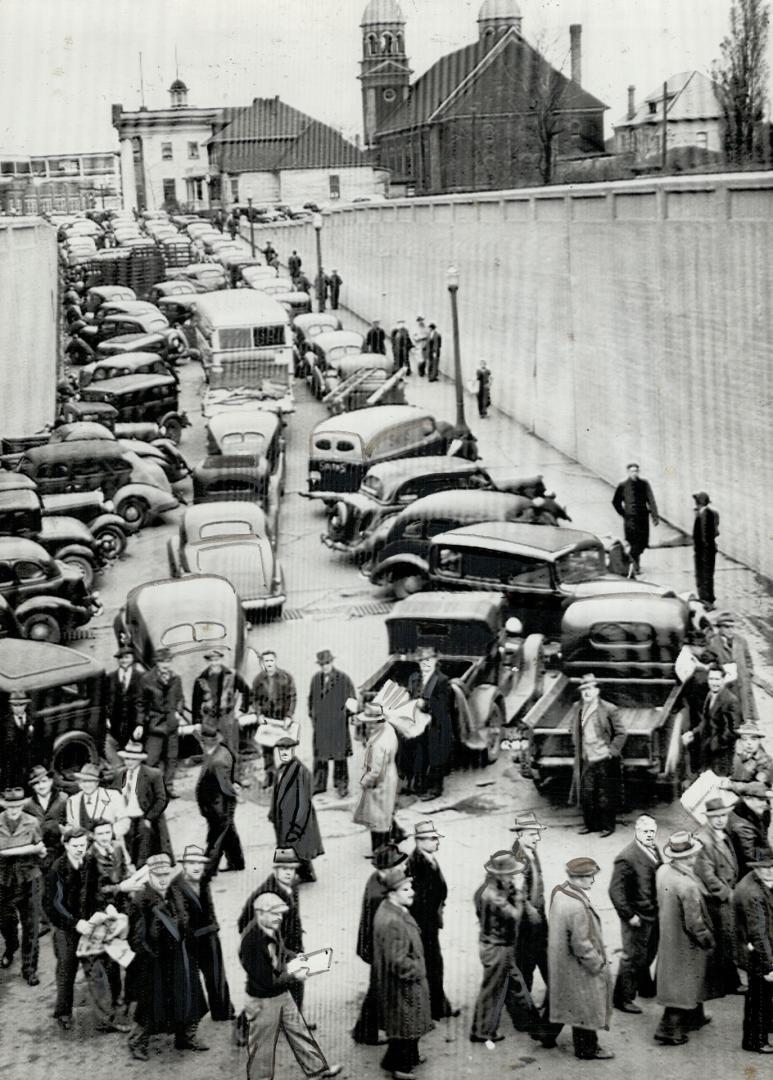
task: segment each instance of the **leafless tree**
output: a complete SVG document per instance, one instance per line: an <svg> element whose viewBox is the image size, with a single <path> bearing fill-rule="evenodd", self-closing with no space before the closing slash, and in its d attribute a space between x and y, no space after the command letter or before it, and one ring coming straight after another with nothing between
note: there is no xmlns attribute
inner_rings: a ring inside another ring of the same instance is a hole
<svg viewBox="0 0 773 1080"><path fill-rule="evenodd" d="M753 160L757 151L758 133L765 109L768 68L766 57L769 27L769 9L767 0L734 0L730 14L730 32L723 40L720 46L721 58L714 63L712 73L720 106L723 114L725 155L728 161L737 165Z"/></svg>
<svg viewBox="0 0 773 1080"><path fill-rule="evenodd" d="M539 171L543 184L550 184L553 178L558 138L564 130L565 117L562 111L568 81L562 70L566 63L566 56L556 67L548 61L545 54L554 51L544 37L536 39L528 86L534 137L539 151Z"/></svg>

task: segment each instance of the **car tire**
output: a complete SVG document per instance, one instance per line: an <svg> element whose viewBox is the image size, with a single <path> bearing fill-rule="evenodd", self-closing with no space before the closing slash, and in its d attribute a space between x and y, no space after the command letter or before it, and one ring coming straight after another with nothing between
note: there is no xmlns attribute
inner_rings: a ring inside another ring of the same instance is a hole
<svg viewBox="0 0 773 1080"><path fill-rule="evenodd" d="M486 747L484 751L484 764L493 764L498 760L501 748L502 732L505 725L505 716L500 702L494 701L490 706L483 734L486 741Z"/></svg>
<svg viewBox="0 0 773 1080"><path fill-rule="evenodd" d="M129 524L141 528L145 525L149 514L149 505L145 500L136 496L128 496L119 503L116 507L116 512Z"/></svg>
<svg viewBox="0 0 773 1080"><path fill-rule="evenodd" d="M95 575L95 570L93 565L88 558L77 554L70 554L64 556L61 561L72 567L77 568L81 573L86 587L90 592L94 583Z"/></svg>
<svg viewBox="0 0 773 1080"><path fill-rule="evenodd" d="M170 418L163 424L164 432L164 437L168 439L176 446L180 444L183 430L182 425L177 418Z"/></svg>
<svg viewBox="0 0 773 1080"><path fill-rule="evenodd" d="M420 573L406 574L401 576L393 577L391 584L393 593L398 600L401 600L420 591L425 587L427 579L425 575Z"/></svg>
<svg viewBox="0 0 773 1080"><path fill-rule="evenodd" d="M61 641L62 633L60 625L54 616L46 612L38 612L27 616L21 623L22 636L29 640L57 644Z"/></svg>
<svg viewBox="0 0 773 1080"><path fill-rule="evenodd" d="M96 542L102 552L103 556L111 560L116 560L125 554L127 543L126 535L118 525L103 525L93 533Z"/></svg>

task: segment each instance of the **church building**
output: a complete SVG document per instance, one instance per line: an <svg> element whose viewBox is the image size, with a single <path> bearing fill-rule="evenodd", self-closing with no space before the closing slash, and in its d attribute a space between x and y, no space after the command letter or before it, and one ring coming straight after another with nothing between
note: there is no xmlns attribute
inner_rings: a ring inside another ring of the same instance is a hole
<svg viewBox="0 0 773 1080"><path fill-rule="evenodd" d="M523 18L517 0L483 0L478 17L478 40L439 59L412 84L405 35L405 20L396 0L369 0L362 17L361 81L365 140L379 166L390 170L392 194L431 194L500 189L551 182L558 162L604 154L604 103L581 87L581 26L570 26L570 76L555 69L522 35Z"/></svg>

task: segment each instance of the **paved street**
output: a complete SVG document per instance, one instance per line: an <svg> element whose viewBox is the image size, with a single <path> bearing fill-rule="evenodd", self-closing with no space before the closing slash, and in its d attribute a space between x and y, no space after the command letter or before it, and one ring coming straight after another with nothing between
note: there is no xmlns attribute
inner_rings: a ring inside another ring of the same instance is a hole
<svg viewBox="0 0 773 1080"><path fill-rule="evenodd" d="M738 1051L742 1000L734 997L709 1006L715 1021L683 1050L658 1048L651 1038L660 1012L655 1002L645 1002L643 1017L614 1014L611 1031L602 1041L618 1055L614 1063L576 1063L566 1033L555 1051L544 1051L502 1022L506 1040L490 1051L467 1040L480 972L472 894L482 877L482 861L492 850L512 844L508 826L516 810L533 809L548 826L541 848L548 890L563 879L563 862L581 853L593 856L604 869L591 896L603 916L607 943L615 965L620 933L606 893L613 856L628 838L636 807L612 838L577 837L578 813L539 794L503 754L495 767L453 774L439 804L412 803L397 814L406 828L429 816L444 834L439 855L450 889L443 937L449 998L463 1008L460 1018L442 1022L421 1044L429 1060L419 1073L424 1080L473 1076L483 1080L515 1071L554 1078L578 1074L612 1078L754 1076L755 1059ZM316 651L328 646L357 684L382 663L387 642L382 617L390 599L372 589L343 557L333 555L318 542L325 521L321 508L296 494L304 488L309 431L325 412L299 385L297 411L287 431L288 476L280 523L280 549L288 590L287 610L280 621L251 628L250 639L256 649L271 644L298 683L302 758L310 764L310 732L304 705ZM333 971L308 982L306 1015L318 1023L318 1038L330 1061L344 1061L348 1077L379 1077L380 1049L356 1046L349 1037L367 981L367 971L354 952L362 889L370 870L368 833L351 822L355 795L343 802L333 794L316 801L327 854L317 861L318 883L301 887L301 904L308 948L333 945ZM0 975L0 1004L4 1019L0 1066L12 1080L49 1076L54 1051L57 1077L72 1080L86 1067L94 1078L140 1076L144 1066L130 1061L121 1035L94 1035L91 1009L77 1009L74 1030L64 1037L51 1020L54 991L51 941L43 938L39 988L30 988L16 975ZM493 466L542 473L572 514L574 525L601 534L619 532L609 487L498 413L479 423L468 398L469 422L479 436L484 460ZM236 957L235 918L246 896L269 872L274 841L264 802L244 801L236 815L249 865L246 873L220 875L214 887L231 985L238 1008L244 981ZM105 576L101 588L105 609L96 626L76 646L112 664L112 620L129 587L167 575L166 541L176 527L178 512L130 543L128 556ZM716 578L720 604L737 610L754 649L759 679L758 699L766 732L773 728L773 706L764 684L773 685L773 660L762 636L770 630L773 603L766 585L745 569L722 558ZM157 1066L144 1074L195 1080L245 1074L245 1052L232 1046L230 1025L203 1021L200 1034L212 1045L209 1054L183 1055L165 1046ZM645 554L643 576L683 590L692 586L692 553L666 524L653 533L659 547ZM176 849L203 838L203 825L193 800L194 766L183 772L180 797L167 813ZM182 368L183 402L195 425L185 433L182 450L193 464L204 455L204 432L198 406L199 365ZM447 380L431 387L413 376L409 399L432 406L438 418L453 419L453 391ZM678 804L654 806L661 828L660 841L687 819ZM281 1042L277 1075L280 1080L300 1073ZM358 745L351 763L352 791L356 792L363 751ZM358 319L344 312L345 326L360 326Z"/></svg>

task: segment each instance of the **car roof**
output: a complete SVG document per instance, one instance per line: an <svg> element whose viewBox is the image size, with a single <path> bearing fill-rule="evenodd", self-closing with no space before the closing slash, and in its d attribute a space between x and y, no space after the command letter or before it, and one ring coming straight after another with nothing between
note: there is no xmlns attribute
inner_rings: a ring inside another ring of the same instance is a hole
<svg viewBox="0 0 773 1080"><path fill-rule="evenodd" d="M414 477L453 474L467 475L480 471L480 467L477 463L450 456L430 456L424 455L402 458L376 464L371 467L366 475L375 477L386 486L391 485L395 486L406 480Z"/></svg>
<svg viewBox="0 0 773 1080"><path fill-rule="evenodd" d="M329 325L332 329L339 320L333 313L323 312L312 312L300 314L293 319L293 326L303 330L311 326L318 325Z"/></svg>
<svg viewBox="0 0 773 1080"><path fill-rule="evenodd" d="M315 338L314 343L323 349L329 349L337 346L353 344L361 346L364 340L363 335L355 331L345 330L332 330L321 334Z"/></svg>
<svg viewBox="0 0 773 1080"><path fill-rule="evenodd" d="M231 433L239 432L243 433L252 432L262 434L268 437L272 436L281 425L281 421L278 413L265 410L256 409L252 410L241 410L232 413L224 412L216 413L206 424L214 437L218 438Z"/></svg>
<svg viewBox="0 0 773 1080"><path fill-rule="evenodd" d="M266 521L265 512L258 506L247 501L225 500L223 501L207 502L186 508L181 524L181 528L190 535L199 533L201 526L215 522L244 521L251 525L256 533L265 531Z"/></svg>
<svg viewBox="0 0 773 1080"><path fill-rule="evenodd" d="M42 546L33 540L14 537L0 537L0 559L28 559L50 561L50 556Z"/></svg>
<svg viewBox="0 0 773 1080"><path fill-rule="evenodd" d="M114 406L107 402L99 401L77 400L72 400L65 403L63 407L72 410L75 414L82 413L101 413L105 415L117 416L117 411Z"/></svg>
<svg viewBox="0 0 773 1080"><path fill-rule="evenodd" d="M461 518L466 513L481 513L485 516L490 514L495 521L499 515L523 510L530 505L531 500L517 494L492 490L473 490L449 488L443 491L434 492L421 497L412 502L400 511L399 518L404 521L412 512L419 516L428 516L444 509L452 517L458 514Z"/></svg>
<svg viewBox="0 0 773 1080"><path fill-rule="evenodd" d="M231 289L198 296L196 307L198 312L221 328L245 326L255 320L262 322L272 320L277 323L286 323L288 319L287 312L274 298L255 290L245 289Z"/></svg>
<svg viewBox="0 0 773 1080"><path fill-rule="evenodd" d="M8 693L14 690L28 690L43 689L103 673L105 668L91 657L77 650L52 643L5 638L0 640L0 691Z"/></svg>
<svg viewBox="0 0 773 1080"><path fill-rule="evenodd" d="M163 385L177 387L177 382L171 374L151 373L135 373L94 381L84 388L81 392L85 400L90 400L84 396L93 393L100 393L119 394Z"/></svg>
<svg viewBox="0 0 773 1080"><path fill-rule="evenodd" d="M458 546L471 547L479 546L480 542L493 541L501 545L503 551L510 549L542 557L555 558L574 548L578 544L601 543L593 533L559 527L524 523L494 521L470 525L438 535L432 540L435 544L452 543Z"/></svg>
<svg viewBox="0 0 773 1080"><path fill-rule="evenodd" d="M33 448L25 452L24 457L35 463L54 461L58 459L84 458L94 456L105 458L109 457L115 459L122 458L123 452L119 443L102 439L65 442L45 445L40 447Z"/></svg>
<svg viewBox="0 0 773 1080"><path fill-rule="evenodd" d="M677 596L667 596L644 592L626 593L622 593L579 598L568 607L562 620L562 632L572 633L587 629L594 624L601 622L610 623L638 623L649 624L662 629L684 630L690 619L689 606L685 600Z"/></svg>
<svg viewBox="0 0 773 1080"><path fill-rule="evenodd" d="M330 433L344 435L351 433L357 434L366 441L385 429L403 422L425 418L435 419L433 413L428 409L419 406L407 405L374 406L327 418L318 423L312 433L312 439L321 434Z"/></svg>
<svg viewBox="0 0 773 1080"><path fill-rule="evenodd" d="M400 619L458 621L483 621L494 627L499 625L503 600L503 594L491 591L449 592L438 591L417 594L397 603L385 619L387 623Z"/></svg>
<svg viewBox="0 0 773 1080"><path fill-rule="evenodd" d="M127 346L128 350L133 345L142 342L164 341L163 335L157 331L146 333L137 333L118 335L98 344L97 349L98 355L103 348L108 351L102 351L101 356L114 355L108 350L116 346Z"/></svg>
<svg viewBox="0 0 773 1080"><path fill-rule="evenodd" d="M168 328L168 320L159 312L143 312L141 313L118 313L107 315L103 321L103 325L106 324L113 325L122 322L133 322L146 327L149 321L162 319L167 325L154 330L147 329L143 332L154 333L158 333Z"/></svg>
<svg viewBox="0 0 773 1080"><path fill-rule="evenodd" d="M87 291L87 295L95 295L103 297L107 300L120 299L130 300L137 298L133 290L127 286L105 285L91 286Z"/></svg>
<svg viewBox="0 0 773 1080"><path fill-rule="evenodd" d="M24 474L15 471L4 469L0 469L0 490L16 490L37 491L37 486L34 480Z"/></svg>
<svg viewBox="0 0 773 1080"><path fill-rule="evenodd" d="M160 354L153 352L139 350L125 355L119 354L103 357L89 365L93 369L98 368L108 368L117 364L132 365L140 366L144 363L157 362L163 362Z"/></svg>
<svg viewBox="0 0 773 1080"><path fill-rule="evenodd" d="M86 439L116 442L116 438L113 432L104 425L94 421L74 421L69 423L62 424L55 428L53 432L59 435L55 442L68 441L68 436L75 436L74 442Z"/></svg>
<svg viewBox="0 0 773 1080"><path fill-rule="evenodd" d="M235 620L240 609L240 602L233 585L224 578L216 575L194 575L180 578L148 582L136 586L127 595L127 608L134 608L142 619L162 624L166 627L192 621L220 620L223 615L232 614Z"/></svg>

